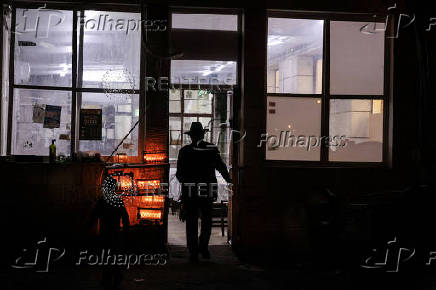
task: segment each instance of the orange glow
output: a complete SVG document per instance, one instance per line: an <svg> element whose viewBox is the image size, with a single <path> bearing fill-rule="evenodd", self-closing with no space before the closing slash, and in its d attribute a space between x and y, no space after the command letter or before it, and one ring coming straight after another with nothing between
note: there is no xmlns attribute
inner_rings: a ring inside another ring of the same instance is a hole
<svg viewBox="0 0 436 290"><path fill-rule="evenodd" d="M163 208L164 206L164 196L141 196L141 207L154 208Z"/></svg>
<svg viewBox="0 0 436 290"><path fill-rule="evenodd" d="M139 190L154 190L158 189L160 185L160 181L158 180L137 180L137 186Z"/></svg>
<svg viewBox="0 0 436 290"><path fill-rule="evenodd" d="M149 154L145 153L144 156L144 161L147 163L157 163L162 162L166 160L166 154L162 153L157 153Z"/></svg>
<svg viewBox="0 0 436 290"><path fill-rule="evenodd" d="M118 184L120 189L123 190L127 190L131 189L132 185L132 181L129 176L120 176L119 179Z"/></svg>
<svg viewBox="0 0 436 290"><path fill-rule="evenodd" d="M117 159L118 163L126 163L128 159L128 158L127 154L123 153L119 153L116 155L118 160Z"/></svg>
<svg viewBox="0 0 436 290"><path fill-rule="evenodd" d="M108 173L117 181L117 193L121 193L123 198L124 203L129 216L130 225L146 226L155 225L163 225L165 209L165 205L166 195L156 195L165 177L165 168L162 166L133 166L129 167L117 166L108 169ZM165 151L160 150L153 148L150 153L143 151L144 162L150 160L151 165L154 163L159 164L168 161L168 156ZM130 161L130 156L124 156L120 156L123 161L125 157ZM113 156L116 163L119 156ZM130 192L133 188L134 191Z"/></svg>
<svg viewBox="0 0 436 290"><path fill-rule="evenodd" d="M143 219L161 219L162 217L162 212L159 210L147 210L141 209L139 210L140 218Z"/></svg>

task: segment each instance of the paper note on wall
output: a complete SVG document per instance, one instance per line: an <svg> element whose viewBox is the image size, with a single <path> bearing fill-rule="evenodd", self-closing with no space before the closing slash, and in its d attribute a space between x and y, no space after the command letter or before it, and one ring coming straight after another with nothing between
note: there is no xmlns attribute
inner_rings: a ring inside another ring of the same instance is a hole
<svg viewBox="0 0 436 290"><path fill-rule="evenodd" d="M59 128L60 126L61 112L62 107L58 106L46 105L45 112L44 122L43 127L46 128Z"/></svg>
<svg viewBox="0 0 436 290"><path fill-rule="evenodd" d="M81 109L80 112L80 140L102 140L102 109Z"/></svg>
<svg viewBox="0 0 436 290"><path fill-rule="evenodd" d="M44 122L45 112L45 105L39 104L35 104L33 107L33 117L32 119L34 123L42 123Z"/></svg>

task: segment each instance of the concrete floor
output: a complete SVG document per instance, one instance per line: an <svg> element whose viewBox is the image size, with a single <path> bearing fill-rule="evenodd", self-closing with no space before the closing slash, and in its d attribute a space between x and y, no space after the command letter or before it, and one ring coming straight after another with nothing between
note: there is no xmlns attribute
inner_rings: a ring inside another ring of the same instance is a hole
<svg viewBox="0 0 436 290"><path fill-rule="evenodd" d="M168 244L171 245L186 246L186 223L179 220L178 215L174 215L168 214ZM213 227L211 236L209 244L212 245L227 245L227 228L225 228L224 235L222 237L222 232L220 227ZM200 228L200 219L199 221L199 230Z"/></svg>
<svg viewBox="0 0 436 290"><path fill-rule="evenodd" d="M212 260L200 260L198 264L189 263L187 249L183 246L169 246L170 258L167 265L151 266L137 266L122 270L123 278L121 289L131 290L142 289L188 289L192 290L199 289L271 289L267 277L261 277L262 269L245 265L236 258L228 246L211 246L210 251L212 256ZM36 273L32 271L24 271L14 270L1 276L5 290L31 289L60 290L69 290L90 289L103 290L101 282L103 267L94 266L71 266L69 267L56 267L52 273Z"/></svg>
<svg viewBox="0 0 436 290"><path fill-rule="evenodd" d="M255 266L241 262L233 254L229 246L210 246L212 259L207 261L203 260L196 264L188 262L188 253L185 246L169 246L170 259L166 265L154 266L136 266L129 269L122 268L123 280L120 289L129 290L149 289L156 290L212 290L223 289L227 290L240 289L284 289L307 290L332 289L340 290L393 289L415 289L436 290L436 284L433 278L424 285L419 285L419 279L402 279L403 275L390 275L395 273L380 273L364 271L355 272L350 269L338 270L316 269L302 265L288 264L261 266ZM68 267L55 267L51 273L35 273L35 271L15 270L0 273L2 284L1 289L10 290L27 290L31 289L52 290L103 290L101 282L103 267L93 266L70 266Z"/></svg>
<svg viewBox="0 0 436 290"><path fill-rule="evenodd" d="M168 247L169 259L165 265L151 266L134 266L127 270L125 266L120 266L123 277L120 289L129 290L149 289L156 290L212 290L223 289L227 290L240 289L286 289L305 290L334 289L338 290L395 289L415 289L436 290L436 281L433 272L425 273L406 272L402 273L387 273L350 267L333 268L314 264L309 261L301 263L292 262L284 257L276 257L279 264L261 263L253 262L249 264L238 259L234 254L230 246L226 244L227 237L221 237L221 228L214 228L210 246L211 260L204 260L200 259L199 263L189 263L189 254L185 245L185 224L179 221L177 216L169 215L169 243ZM104 290L101 283L104 266L77 266L73 264L65 265L55 263L48 273L38 273L31 269L5 269L0 271L1 289L10 290L27 290L31 289L52 290ZM254 257L263 253L253 253Z"/></svg>

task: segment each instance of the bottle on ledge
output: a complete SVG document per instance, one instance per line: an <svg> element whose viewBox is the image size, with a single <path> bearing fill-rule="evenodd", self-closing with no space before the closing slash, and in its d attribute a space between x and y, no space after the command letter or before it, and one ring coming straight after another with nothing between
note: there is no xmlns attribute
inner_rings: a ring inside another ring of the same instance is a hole
<svg viewBox="0 0 436 290"><path fill-rule="evenodd" d="M56 162L56 148L55 141L57 140L53 139L52 142L52 143L49 147L49 162L52 163Z"/></svg>

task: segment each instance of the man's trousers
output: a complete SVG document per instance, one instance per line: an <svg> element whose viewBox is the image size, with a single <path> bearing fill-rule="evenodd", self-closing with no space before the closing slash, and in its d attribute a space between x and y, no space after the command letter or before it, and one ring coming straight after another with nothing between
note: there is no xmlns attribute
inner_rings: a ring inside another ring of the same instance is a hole
<svg viewBox="0 0 436 290"><path fill-rule="evenodd" d="M196 197L198 198L187 199L184 204L184 208L186 216L186 231L187 245L189 250L191 254L195 255L201 252L207 251L211 233L212 223L212 210L213 200L210 198L200 197ZM201 219L201 226L200 235L198 238L198 222L199 216Z"/></svg>

